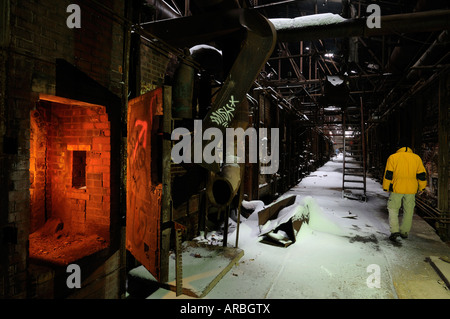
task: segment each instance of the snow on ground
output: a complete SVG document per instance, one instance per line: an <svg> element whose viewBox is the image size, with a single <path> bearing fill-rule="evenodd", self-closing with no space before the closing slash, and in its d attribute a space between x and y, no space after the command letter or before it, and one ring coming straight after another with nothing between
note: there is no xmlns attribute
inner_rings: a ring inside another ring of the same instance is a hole
<svg viewBox="0 0 450 319"><path fill-rule="evenodd" d="M270 245L260 242L257 212L265 207L261 201L245 202L246 207L252 206L256 210L246 219L242 217L239 232L239 248L244 249L244 255L240 260L217 284L205 298L216 299L254 299L275 298L279 299L336 298L398 298L396 288L398 275L395 269L399 264L402 270L409 269L414 272L425 267L423 259L429 253L421 246L425 239L412 234L402 247L393 244L388 240L389 232L386 204L388 194L383 192L379 183L372 179L367 178L367 202L345 198L341 196L342 176L342 162L339 156L304 179L281 198L292 195L297 195L295 204L288 208L299 211L308 209L310 216L308 224L304 223L297 235L295 243L285 248ZM174 293L159 289L151 298L174 298ZM228 246L235 246L236 230L228 236ZM443 244L431 232L429 240L436 245ZM423 225L424 221L415 219L414 223Z"/></svg>
<svg viewBox="0 0 450 319"><path fill-rule="evenodd" d="M230 271L206 297L209 298L394 298L395 294L387 271L387 261L380 244L389 233L387 223L382 221L374 226L371 216L365 218L366 214L382 215L385 208L386 198L377 182L368 181L369 199L366 203L341 197L342 173L342 162L330 162L301 181L302 182L283 196L297 195L296 204L301 207L308 206L310 217L308 224L303 224L298 234L296 243L284 248L268 245L258 241L259 232L257 210L239 226L239 246L245 253L239 264ZM381 288L369 288L366 281L373 271L368 272L368 267L374 264L379 265L381 273ZM235 241L235 233L229 235L229 244L233 245Z"/></svg>

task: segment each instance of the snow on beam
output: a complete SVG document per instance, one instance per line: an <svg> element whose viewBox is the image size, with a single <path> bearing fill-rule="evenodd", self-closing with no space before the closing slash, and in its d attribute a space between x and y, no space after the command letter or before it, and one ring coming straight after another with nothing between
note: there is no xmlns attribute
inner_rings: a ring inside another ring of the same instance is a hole
<svg viewBox="0 0 450 319"><path fill-rule="evenodd" d="M450 10L435 10L422 12L384 16L380 16L381 22L381 28L369 28L366 22L366 18L352 19L345 19L338 15L329 13L304 16L291 19L268 19L274 26L277 33L277 40L280 42L295 42L301 40L310 40L332 38L338 38L358 36L364 37L402 33L421 32L441 30L450 28Z"/></svg>

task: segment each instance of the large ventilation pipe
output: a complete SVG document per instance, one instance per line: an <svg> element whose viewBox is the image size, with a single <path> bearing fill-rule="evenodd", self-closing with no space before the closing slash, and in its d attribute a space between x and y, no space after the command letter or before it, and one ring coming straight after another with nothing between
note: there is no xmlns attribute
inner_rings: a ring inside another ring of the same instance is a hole
<svg viewBox="0 0 450 319"><path fill-rule="evenodd" d="M235 9L227 11L203 14L172 20L165 20L141 25L146 30L169 43L181 47L190 46L201 43L207 43L213 40L219 42L228 37L243 37L239 51L223 83L202 123L203 129L216 128L222 132L222 136L226 136L226 128L230 126L234 118L258 74L270 56L276 44L276 33L272 24L264 17L255 11L242 9ZM215 162L211 163L204 162L199 164L208 170L216 173L220 173L220 164ZM204 141L203 149L208 144Z"/></svg>
<svg viewBox="0 0 450 319"><path fill-rule="evenodd" d="M228 206L232 201L238 192L242 181L244 169L243 159L239 158L238 147L244 147L243 145L239 145L236 143L245 143L245 139L232 144L234 145L230 150L227 146L226 148L225 156L226 160L219 173L211 172L207 188L207 194L210 201L217 206ZM233 127L238 127L244 130L248 128L249 124L249 108L247 98L240 105L239 109L232 124ZM227 137L235 139L231 134Z"/></svg>
<svg viewBox="0 0 450 319"><path fill-rule="evenodd" d="M279 42L295 42L300 40L308 40L349 37L357 36L364 37L404 33L435 31L443 30L450 28L450 10L434 10L431 11L383 16L380 17L381 24L381 28L369 28L366 22L367 18L346 19L336 14L321 14L301 17L290 19L269 19L274 25L277 32L277 38Z"/></svg>
<svg viewBox="0 0 450 319"><path fill-rule="evenodd" d="M207 189L207 194L210 200L214 205L219 206L228 206L231 202L237 193L241 182L241 166L237 163L228 163L222 166L220 174L211 173L210 178Z"/></svg>

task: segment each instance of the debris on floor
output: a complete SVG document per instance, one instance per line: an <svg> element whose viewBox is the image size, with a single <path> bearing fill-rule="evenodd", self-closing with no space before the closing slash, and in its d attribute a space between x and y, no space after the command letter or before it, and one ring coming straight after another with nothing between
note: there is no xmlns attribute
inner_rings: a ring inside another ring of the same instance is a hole
<svg viewBox="0 0 450 319"><path fill-rule="evenodd" d="M108 247L108 243L101 237L95 234L88 235L74 234L69 231L64 229L64 223L59 219L49 219L42 227L29 236L29 255L31 260L37 260L53 264L62 265L67 265L70 263Z"/></svg>

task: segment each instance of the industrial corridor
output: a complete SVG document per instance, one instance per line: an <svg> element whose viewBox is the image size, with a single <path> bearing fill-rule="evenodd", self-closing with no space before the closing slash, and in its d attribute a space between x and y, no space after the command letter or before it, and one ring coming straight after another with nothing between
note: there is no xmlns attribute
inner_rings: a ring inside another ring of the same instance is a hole
<svg viewBox="0 0 450 319"><path fill-rule="evenodd" d="M108 299L143 303L147 309L174 310L170 303L160 306L164 298L179 306L177 315L194 314L183 298L197 303L218 300L276 300L322 299L449 299L450 251L450 1L443 0L0 0L0 300ZM397 217L408 222L399 225Z"/></svg>
<svg viewBox="0 0 450 319"><path fill-rule="evenodd" d="M286 248L261 242L261 232L258 224L257 211L262 209L263 203L246 203L250 207L256 207L256 211L240 223L239 248L244 249L244 255L212 289L204 298L208 299L389 299L450 299L448 283L450 273L438 273L429 258L441 265L436 259L450 257L450 246L442 241L431 226L421 217L415 213L409 238L393 243L388 238L390 234L386 207L388 195L382 189L380 183L369 177L367 184L367 201L344 198L341 191L342 175L342 153L308 175L297 185L284 194L282 198L293 195L297 197L296 204L310 206L310 223L303 223L294 243ZM130 271L131 280L138 280L141 287L132 286L136 294L149 299L194 298L184 295L177 297L175 292L162 288L157 288L151 274L141 267ZM210 275L194 269L192 274L185 274L186 285L193 287ZM228 239L228 245L234 246L237 232L233 232ZM379 272L379 283L374 280L375 267ZM218 245L222 238L222 234L215 234ZM236 223L230 220L235 229ZM145 296L146 289L149 294Z"/></svg>

